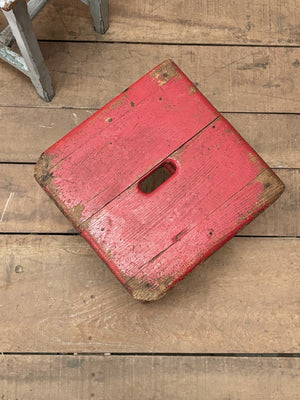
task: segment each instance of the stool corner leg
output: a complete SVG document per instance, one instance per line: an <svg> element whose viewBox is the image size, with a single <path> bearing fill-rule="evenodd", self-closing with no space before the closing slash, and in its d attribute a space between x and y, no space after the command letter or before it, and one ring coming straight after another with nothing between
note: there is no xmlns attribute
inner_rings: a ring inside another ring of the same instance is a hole
<svg viewBox="0 0 300 400"><path fill-rule="evenodd" d="M45 101L51 101L54 96L54 90L51 83L51 78L43 57L33 29L31 20L28 12L27 5L25 0L19 0L13 8L13 9L4 13L9 23L9 25L25 62L27 71L23 72L30 78L40 97Z"/></svg>
<svg viewBox="0 0 300 400"><path fill-rule="evenodd" d="M94 27L95 31L99 33L103 34L108 30L109 26L109 1L107 0L89 0L89 5L91 14L93 19Z"/></svg>
<svg viewBox="0 0 300 400"><path fill-rule="evenodd" d="M51 102L55 95L55 92L51 83L51 81L49 82L44 82L40 80L38 81L37 82L35 78L35 83L32 78L32 82L35 87L40 98L46 102Z"/></svg>

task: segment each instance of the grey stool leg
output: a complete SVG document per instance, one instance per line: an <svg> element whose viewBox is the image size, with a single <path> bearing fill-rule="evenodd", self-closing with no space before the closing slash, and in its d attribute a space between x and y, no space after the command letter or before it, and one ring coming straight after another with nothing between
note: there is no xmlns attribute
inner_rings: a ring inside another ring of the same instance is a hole
<svg viewBox="0 0 300 400"><path fill-rule="evenodd" d="M90 10L93 20L95 30L99 33L104 34L107 30L109 26L109 16L108 7L109 0L89 0L89 4Z"/></svg>
<svg viewBox="0 0 300 400"><path fill-rule="evenodd" d="M23 57L28 71L27 75L29 76L39 95L44 101L51 101L54 96L54 91L51 82L50 75L43 58L35 35L33 29L30 17L28 13L26 2L25 0L19 0L13 8L9 11L3 11L8 21L9 25Z"/></svg>

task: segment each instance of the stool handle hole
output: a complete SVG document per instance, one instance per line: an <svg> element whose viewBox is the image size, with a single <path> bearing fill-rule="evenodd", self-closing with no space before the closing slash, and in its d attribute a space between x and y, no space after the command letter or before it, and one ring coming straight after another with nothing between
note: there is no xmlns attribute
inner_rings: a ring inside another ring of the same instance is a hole
<svg viewBox="0 0 300 400"><path fill-rule="evenodd" d="M139 182L138 186L140 190L141 191L146 194L150 194L154 191L170 178L175 172L176 171L176 167L175 163L169 160L164 162L155 169Z"/></svg>

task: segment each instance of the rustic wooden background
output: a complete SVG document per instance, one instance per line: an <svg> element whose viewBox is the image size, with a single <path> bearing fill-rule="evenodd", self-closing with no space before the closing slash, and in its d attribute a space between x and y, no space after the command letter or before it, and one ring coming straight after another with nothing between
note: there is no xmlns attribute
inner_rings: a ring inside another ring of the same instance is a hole
<svg viewBox="0 0 300 400"><path fill-rule="evenodd" d="M299 257L300 213L299 208L300 154L299 150L300 58L300 0L190 0L110 1L110 30L103 36L94 33L88 8L78 0L51 0L33 23L56 89L56 98L48 105L38 98L28 79L5 63L0 62L0 329L0 400L77 399L177 399L226 400L264 399L299 400L300 338L299 313ZM158 63L172 57L208 98L232 123L274 169L286 184L286 190L280 200L157 303L141 304L132 299L34 181L32 168L40 153ZM1 15L0 28L6 26Z"/></svg>

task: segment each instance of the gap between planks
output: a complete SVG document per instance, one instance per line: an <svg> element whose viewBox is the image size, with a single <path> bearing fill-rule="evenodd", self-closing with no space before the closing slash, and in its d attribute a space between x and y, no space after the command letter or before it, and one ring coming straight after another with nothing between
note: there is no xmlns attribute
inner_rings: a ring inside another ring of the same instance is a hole
<svg viewBox="0 0 300 400"><path fill-rule="evenodd" d="M67 39L69 40L57 39L42 39L38 41L41 43L76 43L80 44L84 43L89 44L101 43L106 44L120 44L147 45L178 46L190 46L213 47L235 47L274 48L283 48L296 49L300 48L300 45L293 45L289 46L283 45L277 45L271 44L273 45L247 44L241 44L219 43L208 43L202 42L188 43L172 42L174 43L162 42L132 41L125 41L117 40L113 41L103 40L99 41L93 40L75 40Z"/></svg>
<svg viewBox="0 0 300 400"><path fill-rule="evenodd" d="M69 352L4 352L0 352L1 355L8 356L12 355L19 356L102 356L121 357L134 356L138 357L142 356L157 357L217 357L224 358L222 357L253 358L300 358L300 353L192 353L194 352L186 353L160 353L148 352L128 353L106 352L75 352L77 353Z"/></svg>

